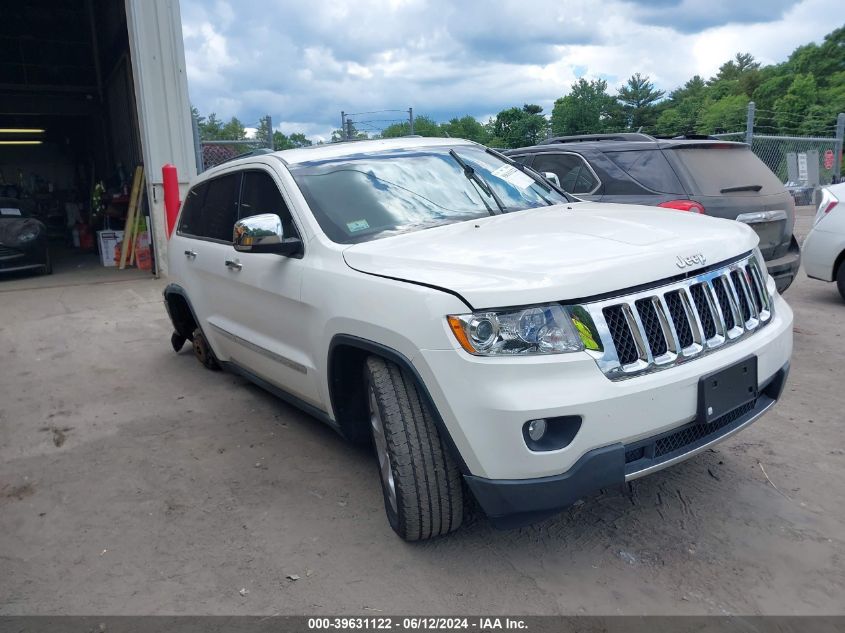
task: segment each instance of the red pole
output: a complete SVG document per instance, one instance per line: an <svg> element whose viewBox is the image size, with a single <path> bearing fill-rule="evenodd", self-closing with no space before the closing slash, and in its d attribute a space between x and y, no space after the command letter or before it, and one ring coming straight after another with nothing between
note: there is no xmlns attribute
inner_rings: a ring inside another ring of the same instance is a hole
<svg viewBox="0 0 845 633"><path fill-rule="evenodd" d="M166 219L167 237L169 238L173 230L179 210L181 202L179 198L179 190L177 170L175 166L171 164L167 164L162 167L162 172L164 195L164 202L166 214Z"/></svg>

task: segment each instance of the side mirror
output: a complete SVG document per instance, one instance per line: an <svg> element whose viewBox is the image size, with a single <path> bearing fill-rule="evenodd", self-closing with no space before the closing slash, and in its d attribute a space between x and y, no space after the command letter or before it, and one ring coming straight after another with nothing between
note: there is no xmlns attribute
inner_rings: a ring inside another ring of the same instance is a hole
<svg viewBox="0 0 845 633"><path fill-rule="evenodd" d="M286 256L296 256L302 253L302 241L297 237L284 237L282 222L277 214L262 214L245 218L236 222L233 231L233 245L236 251L241 252L264 253L273 253Z"/></svg>
<svg viewBox="0 0 845 633"><path fill-rule="evenodd" d="M555 184L559 189L561 186L558 176L552 172L543 172L543 177L547 180Z"/></svg>

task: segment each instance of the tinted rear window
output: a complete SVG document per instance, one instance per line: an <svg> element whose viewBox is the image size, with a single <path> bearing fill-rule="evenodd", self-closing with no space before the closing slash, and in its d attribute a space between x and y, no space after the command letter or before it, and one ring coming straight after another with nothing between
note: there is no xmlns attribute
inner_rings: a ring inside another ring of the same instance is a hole
<svg viewBox="0 0 845 633"><path fill-rule="evenodd" d="M204 201L207 188L207 183L201 183L190 190L183 205L179 223L178 232L182 234L196 236L202 236L202 206Z"/></svg>
<svg viewBox="0 0 845 633"><path fill-rule="evenodd" d="M606 156L633 179L643 186L653 191L662 193L685 194L684 189L675 172L660 150L639 150L635 151L605 152Z"/></svg>
<svg viewBox="0 0 845 633"><path fill-rule="evenodd" d="M669 150L690 184L693 195L770 195L784 192L784 188L781 182L765 164L749 149L742 147L732 147L728 148L724 147L677 149ZM748 188L738 192L722 192L723 189ZM760 186L760 191L754 191L751 187Z"/></svg>

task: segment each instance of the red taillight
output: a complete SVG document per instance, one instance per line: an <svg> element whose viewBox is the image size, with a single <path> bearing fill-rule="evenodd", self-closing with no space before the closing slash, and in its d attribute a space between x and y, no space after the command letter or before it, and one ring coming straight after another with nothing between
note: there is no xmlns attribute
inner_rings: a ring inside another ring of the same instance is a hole
<svg viewBox="0 0 845 633"><path fill-rule="evenodd" d="M705 214L705 208L699 203L692 200L682 200L672 200L661 203L656 206L701 214Z"/></svg>
<svg viewBox="0 0 845 633"><path fill-rule="evenodd" d="M833 208L837 206L838 202L838 200L830 200L825 206L823 210L823 214L826 214L830 212Z"/></svg>

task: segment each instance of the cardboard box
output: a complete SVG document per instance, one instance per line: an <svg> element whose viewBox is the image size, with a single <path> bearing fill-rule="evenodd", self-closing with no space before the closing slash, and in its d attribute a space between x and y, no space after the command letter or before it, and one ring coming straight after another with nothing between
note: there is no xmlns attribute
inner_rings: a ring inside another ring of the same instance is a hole
<svg viewBox="0 0 845 633"><path fill-rule="evenodd" d="M106 267L115 267L119 262L115 261L115 246L123 240L124 231L109 230L97 231L99 251L102 265Z"/></svg>

